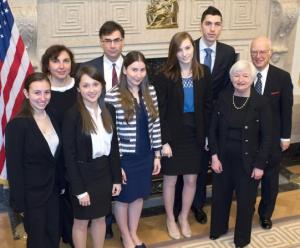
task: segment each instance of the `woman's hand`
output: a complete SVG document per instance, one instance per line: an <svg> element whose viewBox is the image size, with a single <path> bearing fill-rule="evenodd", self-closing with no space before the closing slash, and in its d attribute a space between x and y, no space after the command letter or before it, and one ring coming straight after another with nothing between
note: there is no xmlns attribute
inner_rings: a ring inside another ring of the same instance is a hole
<svg viewBox="0 0 300 248"><path fill-rule="evenodd" d="M127 179L125 171L124 172L123 168L121 168L122 180L122 184L126 184L127 183Z"/></svg>
<svg viewBox="0 0 300 248"><path fill-rule="evenodd" d="M213 154L215 155L212 155L212 158L211 167L215 173L219 173L218 174L222 172L223 171L222 164L218 158L217 154Z"/></svg>
<svg viewBox="0 0 300 248"><path fill-rule="evenodd" d="M256 168L254 168L251 175L251 178L254 178L256 180L260 180L262 177L264 173L264 171L260 169Z"/></svg>
<svg viewBox="0 0 300 248"><path fill-rule="evenodd" d="M82 206L90 206L91 205L90 198L88 192L85 193L87 194L79 199L79 204Z"/></svg>
<svg viewBox="0 0 300 248"><path fill-rule="evenodd" d="M161 169L161 165L160 158L154 158L153 167L152 175L157 175L159 174Z"/></svg>
<svg viewBox="0 0 300 248"><path fill-rule="evenodd" d="M169 158L172 157L172 150L169 144L167 143L163 145L162 148L162 152L161 150L162 156L165 156Z"/></svg>
<svg viewBox="0 0 300 248"><path fill-rule="evenodd" d="M112 191L112 196L118 196L120 194L121 190L121 184L113 184Z"/></svg>

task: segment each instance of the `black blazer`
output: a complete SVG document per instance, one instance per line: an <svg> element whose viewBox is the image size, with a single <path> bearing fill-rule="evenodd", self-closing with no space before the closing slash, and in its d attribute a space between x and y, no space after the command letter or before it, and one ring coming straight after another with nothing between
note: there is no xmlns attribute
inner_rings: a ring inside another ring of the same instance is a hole
<svg viewBox="0 0 300 248"><path fill-rule="evenodd" d="M272 116L270 104L268 99L258 94L252 86L245 120L244 124L244 128L242 132L242 141L241 145L242 147L243 167L247 173L251 174L254 167L257 168L264 169L268 162L268 158L271 146L272 132ZM225 91L221 92L213 112L209 134L209 147L212 155L217 154L221 162L223 162L227 143L228 125L228 121L230 117L232 101L233 89L226 89Z"/></svg>
<svg viewBox="0 0 300 248"><path fill-rule="evenodd" d="M162 144L170 143L171 147L172 142L176 143L181 140L182 130L184 126L183 119L184 94L181 77L175 81L166 78L164 74L161 73L155 77L153 84L157 92L161 125ZM204 77L199 80L193 82L194 84L194 103L196 126L197 139L201 147L204 147L205 143L205 139L208 135L208 130L210 119L212 104L212 94L210 86L211 75L206 67L204 67Z"/></svg>
<svg viewBox="0 0 300 248"><path fill-rule="evenodd" d="M87 185L88 185L87 179L82 174L82 172L79 167L80 164L87 163L92 161L92 144L91 135L87 135L82 132L82 125L81 118L80 114L78 110L77 104L75 104L67 113L63 123L63 127L62 131L63 141L65 160L65 164L67 168L67 177L70 182L71 186L72 194L77 195L88 191ZM114 127L112 140L111 145L111 151L108 157L109 164L112 174L112 179L113 183L121 183L121 179L120 160L118 142L116 133L116 129ZM114 108L110 105L106 104L112 116L115 124L115 119Z"/></svg>
<svg viewBox="0 0 300 248"><path fill-rule="evenodd" d="M58 191L58 187L56 185L57 179L56 174L58 157L60 152L60 144L58 145L54 158L51 152L47 142L33 118L19 117L21 118L15 118L8 123L5 133L5 139L6 157L8 177L10 188L10 199L11 205L16 212L24 212L25 209L38 207L46 203L53 192ZM52 115L48 113L55 130L59 137L60 134Z"/></svg>
<svg viewBox="0 0 300 248"><path fill-rule="evenodd" d="M271 103L272 110L272 114L273 122L272 121L273 131L272 135L273 139L273 148L277 150L280 149L280 138L290 138L291 134L292 118L293 96L293 86L290 75L289 73L277 67L270 65L267 76L266 83L263 95L269 98Z"/></svg>
<svg viewBox="0 0 300 248"><path fill-rule="evenodd" d="M211 83L212 85L213 99L216 100L218 96L219 93L229 85L231 84L229 75L229 71L231 67L236 61L236 56L235 51L233 47L223 43L217 41L216 50L216 56L212 73L212 79ZM198 61L199 62L200 62L200 58L199 45L200 38L196 40L195 41L196 57Z"/></svg>

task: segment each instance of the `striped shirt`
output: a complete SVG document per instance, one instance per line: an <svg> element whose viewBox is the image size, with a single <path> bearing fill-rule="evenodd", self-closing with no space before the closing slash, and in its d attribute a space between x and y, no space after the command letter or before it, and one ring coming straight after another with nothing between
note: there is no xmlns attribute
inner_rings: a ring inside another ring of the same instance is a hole
<svg viewBox="0 0 300 248"><path fill-rule="evenodd" d="M116 126L118 139L119 143L119 149L121 157L123 153L136 153L136 114L134 114L132 119L127 123L125 119L125 113L122 107L121 102L120 94L118 85L113 88L106 94L105 101L113 105L116 111ZM161 149L161 137L160 120L158 116L154 121L151 117L146 104L144 98L142 98L144 102L147 111L148 119L148 131L150 140L151 148L156 151ZM151 96L155 107L158 112L158 105L156 93L153 86L149 85L150 96Z"/></svg>

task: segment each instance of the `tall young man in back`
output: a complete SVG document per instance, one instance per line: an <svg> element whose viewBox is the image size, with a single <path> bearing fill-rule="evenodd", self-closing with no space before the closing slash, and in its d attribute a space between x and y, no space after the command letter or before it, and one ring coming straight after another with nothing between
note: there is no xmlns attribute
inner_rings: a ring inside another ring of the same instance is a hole
<svg viewBox="0 0 300 248"><path fill-rule="evenodd" d="M218 9L210 5L203 13L201 19L201 30L203 36L194 41L195 43L197 58L200 63L205 65L209 68L212 75L211 87L213 92L213 102L215 102L220 92L230 84L229 74L229 70L236 60L236 55L233 47L218 41L222 28L222 14ZM207 222L207 217L203 209L206 199L206 192L207 174L210 157L209 151L206 151L201 165L203 171L198 175L197 182L197 188L193 204L193 209L196 219L199 223L204 224ZM178 202L177 198L181 196L176 195L174 211L176 216L179 211ZM176 188L180 187L180 179ZM176 189L176 193L181 191Z"/></svg>

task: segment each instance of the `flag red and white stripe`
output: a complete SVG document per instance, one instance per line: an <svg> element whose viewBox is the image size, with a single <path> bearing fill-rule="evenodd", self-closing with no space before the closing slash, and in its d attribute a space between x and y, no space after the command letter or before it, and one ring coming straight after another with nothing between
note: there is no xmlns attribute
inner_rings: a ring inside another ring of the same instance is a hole
<svg viewBox="0 0 300 248"><path fill-rule="evenodd" d="M0 141L0 179L6 180L7 176L5 162L4 133L7 122L16 114L19 109L23 99L23 82L28 75L34 71L31 64L23 42L13 18L11 11L6 0L0 0L1 7L0 10L0 62L0 121L1 130Z"/></svg>

